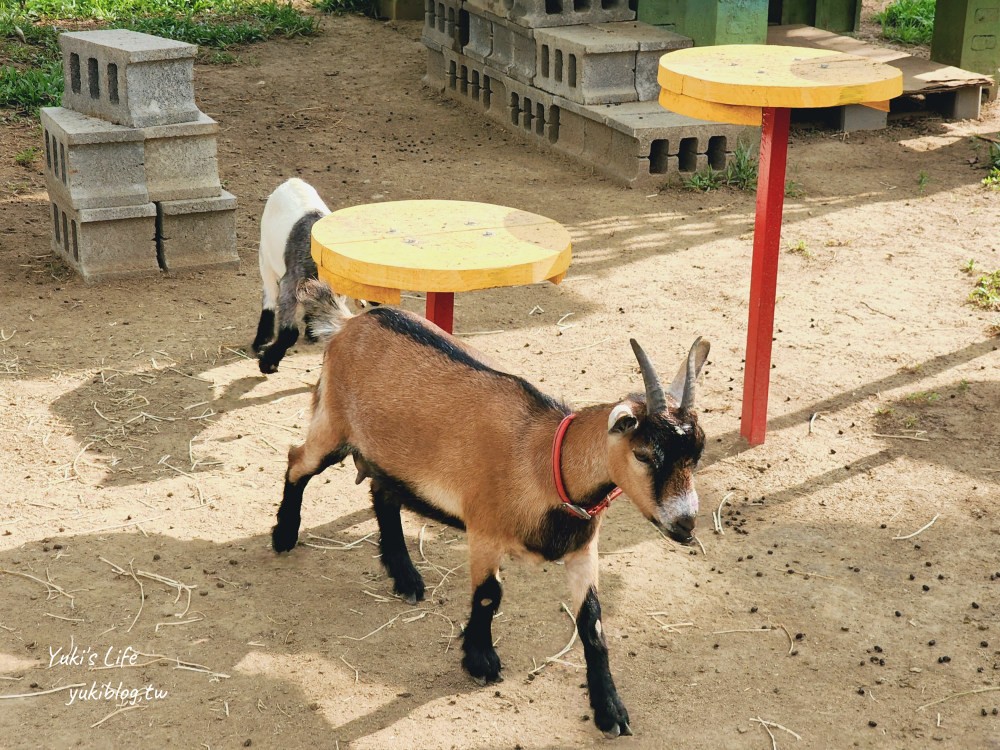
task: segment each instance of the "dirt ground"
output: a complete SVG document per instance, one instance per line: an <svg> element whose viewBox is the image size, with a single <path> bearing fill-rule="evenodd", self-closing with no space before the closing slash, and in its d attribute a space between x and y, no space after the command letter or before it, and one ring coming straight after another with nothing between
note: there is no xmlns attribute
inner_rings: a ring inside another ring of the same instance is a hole
<svg viewBox="0 0 1000 750"><path fill-rule="evenodd" d="M464 535L410 515L403 523L431 595L417 608L396 600L378 562L370 503L348 467L333 468L308 488L303 516L308 545L278 559L268 547L289 444L302 440L321 350L303 344L268 378L245 356L258 316L257 223L267 193L296 174L313 183L334 209L364 202L424 197L488 201L536 211L565 223L574 238L574 260L565 283L465 294L456 299L457 332L489 355L574 405L613 400L642 386L627 338L635 336L669 377L697 334L714 342L698 398L709 446L698 477L701 551L667 543L623 498L608 511L602 535L601 592L613 669L636 732L621 747L766 749L773 746L764 719L778 748L1000 748L1000 509L1000 341L989 330L996 317L966 303L976 273L1000 267L1000 195L981 188L985 143L972 136L1000 132L1000 107L989 106L982 121L950 123L932 116L896 121L886 131L852 135L797 129L792 138L789 176L799 187L786 202L767 443L750 450L738 435L754 198L741 192L628 191L498 129L468 109L423 88L420 25L328 17L320 38L266 43L244 52L242 66L196 68L196 95L203 110L221 122L220 167L227 188L238 197L237 230L242 269L88 286L50 255L46 196L40 168L14 167L12 155L41 140L32 123L5 128L0 169L0 530L0 693L35 696L0 700L0 747L556 748L606 746L590 719L579 644L532 676L571 636L561 565L507 564L502 612L494 626L506 681L482 689L462 674L456 640L469 601ZM720 507L725 534L713 533L712 511Z"/></svg>

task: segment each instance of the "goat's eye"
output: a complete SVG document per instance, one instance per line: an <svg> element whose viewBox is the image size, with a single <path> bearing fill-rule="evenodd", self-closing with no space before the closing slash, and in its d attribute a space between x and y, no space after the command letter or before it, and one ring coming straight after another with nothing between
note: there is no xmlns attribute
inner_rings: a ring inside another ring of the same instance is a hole
<svg viewBox="0 0 1000 750"><path fill-rule="evenodd" d="M637 461L644 464L650 465L653 461L652 457L648 454L642 453L637 451L633 451L633 454Z"/></svg>

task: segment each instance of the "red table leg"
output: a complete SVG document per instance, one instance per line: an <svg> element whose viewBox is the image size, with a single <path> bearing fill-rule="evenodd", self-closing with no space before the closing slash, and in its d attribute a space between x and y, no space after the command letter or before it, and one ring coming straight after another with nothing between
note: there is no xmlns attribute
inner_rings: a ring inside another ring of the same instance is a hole
<svg viewBox="0 0 1000 750"><path fill-rule="evenodd" d="M426 317L445 331L449 333L453 332L453 316L454 294L445 292L428 292L426 295Z"/></svg>
<svg viewBox="0 0 1000 750"><path fill-rule="evenodd" d="M762 444L765 439L776 287L785 180L790 113L788 108L763 108L763 114L752 265L741 432L751 445Z"/></svg>

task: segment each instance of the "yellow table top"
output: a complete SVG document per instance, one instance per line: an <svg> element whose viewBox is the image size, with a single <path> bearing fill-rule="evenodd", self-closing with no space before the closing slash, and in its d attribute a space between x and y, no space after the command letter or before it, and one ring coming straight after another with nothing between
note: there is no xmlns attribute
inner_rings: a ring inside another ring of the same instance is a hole
<svg viewBox="0 0 1000 750"><path fill-rule="evenodd" d="M776 45L721 45L683 49L665 54L659 60L658 81L661 87L660 103L666 108L689 116L739 124L759 124L761 107L808 108L860 104L886 109L888 100L902 93L902 74L897 68L863 57L827 50Z"/></svg>
<svg viewBox="0 0 1000 750"><path fill-rule="evenodd" d="M398 305L401 290L433 292L457 292L503 286L523 285L548 280L558 283L563 278L571 260L571 242L568 230L550 218L508 207L466 201L416 200L360 205L336 211L317 221L312 230L312 253L320 275L335 291L354 297Z"/></svg>

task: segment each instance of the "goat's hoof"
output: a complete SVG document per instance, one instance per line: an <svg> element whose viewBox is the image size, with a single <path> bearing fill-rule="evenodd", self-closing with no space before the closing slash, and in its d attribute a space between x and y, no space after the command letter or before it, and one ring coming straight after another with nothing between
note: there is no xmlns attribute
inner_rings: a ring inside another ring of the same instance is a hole
<svg viewBox="0 0 1000 750"><path fill-rule="evenodd" d="M463 667L480 687L490 683L502 681L500 660L495 650L491 649L487 651L468 651L463 660Z"/></svg>
<svg viewBox="0 0 1000 750"><path fill-rule="evenodd" d="M596 726L603 731L605 737L611 739L621 736L631 736L632 732L627 711L617 695L608 697L607 705L595 710L594 719Z"/></svg>
<svg viewBox="0 0 1000 750"><path fill-rule="evenodd" d="M419 601L423 601L425 597L425 585L418 572L415 577L408 580L396 581L394 587L395 592L409 604L414 605Z"/></svg>
<svg viewBox="0 0 1000 750"><path fill-rule="evenodd" d="M268 360L265 355L258 360L260 372L264 374L272 374L278 371L278 362Z"/></svg>
<svg viewBox="0 0 1000 750"><path fill-rule="evenodd" d="M279 553L291 551L297 544L298 533L297 529L292 529L279 525L275 525L272 530L272 546L275 552Z"/></svg>

